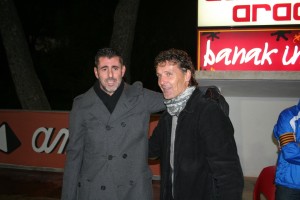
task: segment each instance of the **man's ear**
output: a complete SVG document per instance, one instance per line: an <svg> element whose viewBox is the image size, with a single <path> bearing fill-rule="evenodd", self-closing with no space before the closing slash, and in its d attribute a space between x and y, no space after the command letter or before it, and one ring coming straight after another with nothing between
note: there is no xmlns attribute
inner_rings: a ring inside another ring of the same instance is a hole
<svg viewBox="0 0 300 200"><path fill-rule="evenodd" d="M99 77L97 67L94 67L94 74L97 79L99 79Z"/></svg>
<svg viewBox="0 0 300 200"><path fill-rule="evenodd" d="M122 67L122 78L125 74L126 70L126 66L124 64Z"/></svg>
<svg viewBox="0 0 300 200"><path fill-rule="evenodd" d="M189 82L191 80L192 74L190 70L188 70L184 73L186 73L185 80L185 81Z"/></svg>

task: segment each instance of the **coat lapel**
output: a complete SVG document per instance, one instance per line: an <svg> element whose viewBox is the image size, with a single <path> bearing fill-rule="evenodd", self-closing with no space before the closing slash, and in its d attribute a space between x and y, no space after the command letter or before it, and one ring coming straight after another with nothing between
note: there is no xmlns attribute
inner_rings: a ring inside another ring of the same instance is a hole
<svg viewBox="0 0 300 200"><path fill-rule="evenodd" d="M111 115L110 113L102 101L97 95L93 89L92 89L91 93L91 97L94 99L92 101L95 103L91 103L91 108L89 114L92 115L88 118L94 118L100 121L101 123L106 124L109 120Z"/></svg>
<svg viewBox="0 0 300 200"><path fill-rule="evenodd" d="M138 102L137 102L138 100L137 95L138 97L138 92L133 86L126 84L125 83L124 89L112 114L111 115L110 122L112 122L125 115L132 109L133 109Z"/></svg>

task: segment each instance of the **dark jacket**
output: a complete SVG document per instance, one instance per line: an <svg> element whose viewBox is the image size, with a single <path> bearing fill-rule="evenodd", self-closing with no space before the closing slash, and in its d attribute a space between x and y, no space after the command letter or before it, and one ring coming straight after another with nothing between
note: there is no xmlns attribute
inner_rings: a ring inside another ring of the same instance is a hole
<svg viewBox="0 0 300 200"><path fill-rule="evenodd" d="M213 199L232 200L241 200L243 188L243 175L234 138L234 130L230 120L221 109L214 101L204 98L200 90L195 90L188 101L186 106L179 116L176 129L174 157L174 200L209 200ZM161 200L171 200L170 147L170 142L172 118L166 110L160 118L158 125L154 131L149 143L149 158L160 157L161 163Z"/></svg>

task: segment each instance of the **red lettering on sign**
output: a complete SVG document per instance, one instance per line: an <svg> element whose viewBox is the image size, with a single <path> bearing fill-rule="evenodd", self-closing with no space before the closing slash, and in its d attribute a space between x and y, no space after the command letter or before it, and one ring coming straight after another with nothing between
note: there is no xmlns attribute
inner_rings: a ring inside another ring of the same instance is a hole
<svg viewBox="0 0 300 200"><path fill-rule="evenodd" d="M286 21L291 20L291 4L276 4L275 6L274 4L273 11L273 16L274 20L279 21ZM278 15L280 7L281 9L285 9L285 14L287 15L283 16L280 16Z"/></svg>
<svg viewBox="0 0 300 200"><path fill-rule="evenodd" d="M257 21L258 9L263 9L267 11L270 11L271 9L271 7L267 4L260 4L256 5L253 5L253 9L251 10L253 10L252 21L255 21L253 22Z"/></svg>
<svg viewBox="0 0 300 200"><path fill-rule="evenodd" d="M299 14L300 10L300 3L296 3L293 8L293 18L296 20L300 20L300 12Z"/></svg>
<svg viewBox="0 0 300 200"><path fill-rule="evenodd" d="M244 5L237 5L233 7L232 14L232 18L234 22L255 22L259 20L258 17L258 12L265 15L267 13L271 12L273 20L276 21L289 21L293 19L296 20L300 20L299 12L300 8L300 3L296 3L293 5L290 3L284 3L280 4L275 4L272 8L270 5L266 4L262 4ZM240 16L242 12L245 15ZM293 9L293 13L292 15L292 11Z"/></svg>

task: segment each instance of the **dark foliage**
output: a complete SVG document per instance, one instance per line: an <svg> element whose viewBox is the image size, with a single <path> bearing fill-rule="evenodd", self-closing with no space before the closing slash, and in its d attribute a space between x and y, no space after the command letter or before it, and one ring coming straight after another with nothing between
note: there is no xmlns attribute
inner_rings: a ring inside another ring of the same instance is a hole
<svg viewBox="0 0 300 200"><path fill-rule="evenodd" d="M92 85L95 80L93 72L93 61L96 50L109 45L112 32L114 10L118 2L117 0L45 0L41 1L37 0L14 0L29 44L34 65L49 101L53 110L70 110L72 103L72 99L79 94L85 91ZM162 50L170 48L178 48L188 51L194 62L196 61L197 17L197 1L188 2L184 1L156 0L151 1L141 1L139 10L134 43L131 61L131 81L141 80L147 88L159 91L156 80L155 71L153 65L154 57ZM0 90L1 94L0 99L0 109L19 109L21 108L14 90L14 87L7 64L5 52L0 41Z"/></svg>

